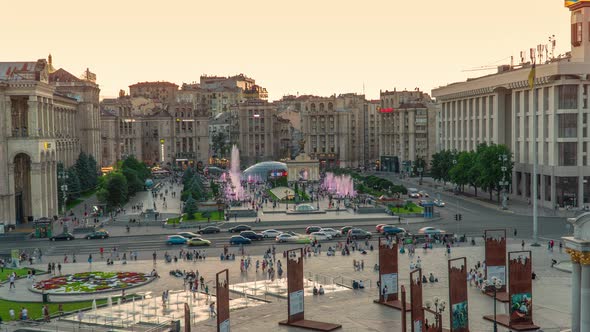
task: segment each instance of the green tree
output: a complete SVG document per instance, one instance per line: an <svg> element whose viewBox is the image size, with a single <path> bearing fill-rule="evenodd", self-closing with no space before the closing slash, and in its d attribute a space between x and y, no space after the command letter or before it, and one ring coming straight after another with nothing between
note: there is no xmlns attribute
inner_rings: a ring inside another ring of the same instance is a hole
<svg viewBox="0 0 590 332"><path fill-rule="evenodd" d="M216 157L222 158L227 156L229 149L229 145L228 143L226 134L223 132L218 132L212 136L212 146L213 152L218 156Z"/></svg>
<svg viewBox="0 0 590 332"><path fill-rule="evenodd" d="M188 214L188 219L192 219L193 218L195 213L198 212L198 208L197 201L189 194L187 199L184 205L183 212L187 214Z"/></svg>
<svg viewBox="0 0 590 332"><path fill-rule="evenodd" d="M456 159L458 163L454 164L450 171L450 175L451 181L455 183L458 187L462 187L470 183L469 175L469 171L472 167L474 162L474 152L469 152L465 151L458 153Z"/></svg>
<svg viewBox="0 0 590 332"><path fill-rule="evenodd" d="M132 196L136 193L143 190L144 186L144 182L141 181L138 176L136 171L133 169L127 168L122 169L122 173L125 177L127 181L128 195Z"/></svg>
<svg viewBox="0 0 590 332"><path fill-rule="evenodd" d="M68 201L70 201L74 200L79 197L82 190L80 180L77 172L75 168L76 167L70 167L67 171L68 178L66 182L68 188L67 189Z"/></svg>
<svg viewBox="0 0 590 332"><path fill-rule="evenodd" d="M455 160L456 154L455 152L448 150L443 150L434 154L431 161L431 166L430 171L433 178L438 181L442 181L445 183L451 181L450 171L453 166L453 160Z"/></svg>
<svg viewBox="0 0 590 332"><path fill-rule="evenodd" d="M127 202L128 196L128 186L126 178L122 173L118 172L113 172L108 175L105 188L106 190L106 203L111 207L117 207L122 205Z"/></svg>
<svg viewBox="0 0 590 332"><path fill-rule="evenodd" d="M94 156L90 155L88 157L88 173L90 189L95 188L98 184L98 164Z"/></svg>
<svg viewBox="0 0 590 332"><path fill-rule="evenodd" d="M75 163L74 167L77 173L79 178L81 191L85 191L91 189L91 175L89 171L90 168L89 163L88 156L85 152L81 152L78 157Z"/></svg>
<svg viewBox="0 0 590 332"><path fill-rule="evenodd" d="M134 156L128 156L122 163L120 169L124 169L127 168L135 170L139 179L143 182L148 178L151 176L150 171L146 164L137 160Z"/></svg>
<svg viewBox="0 0 590 332"><path fill-rule="evenodd" d="M498 145L494 144L490 145L482 144L477 148L477 163L479 171L479 182L482 189L488 191L492 201L493 191L497 191L498 201L500 198L500 182L503 178L502 165L507 167L506 175L507 174L506 180L510 181L513 165L511 151L504 145ZM501 158L502 155L506 155L510 161L505 164L504 163Z"/></svg>

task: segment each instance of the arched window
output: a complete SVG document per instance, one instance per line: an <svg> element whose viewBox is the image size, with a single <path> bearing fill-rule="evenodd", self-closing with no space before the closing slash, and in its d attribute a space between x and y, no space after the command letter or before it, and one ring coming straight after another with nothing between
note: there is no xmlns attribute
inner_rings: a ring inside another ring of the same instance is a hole
<svg viewBox="0 0 590 332"><path fill-rule="evenodd" d="M311 108L311 112L315 112L316 110L316 108L315 103L312 103L310 107Z"/></svg>
<svg viewBox="0 0 590 332"><path fill-rule="evenodd" d="M328 105L328 111L332 111L333 110L333 106L332 102L329 102Z"/></svg>
<svg viewBox="0 0 590 332"><path fill-rule="evenodd" d="M319 105L319 110L320 112L324 112L324 105L325 104L321 103Z"/></svg>

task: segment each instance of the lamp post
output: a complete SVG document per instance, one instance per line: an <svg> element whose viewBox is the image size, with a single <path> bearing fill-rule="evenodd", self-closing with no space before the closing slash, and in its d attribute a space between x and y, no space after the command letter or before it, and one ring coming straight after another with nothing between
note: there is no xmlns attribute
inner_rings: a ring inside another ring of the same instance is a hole
<svg viewBox="0 0 590 332"><path fill-rule="evenodd" d="M497 291L499 291L502 287L502 280L498 278L494 277L492 277L491 281L487 280L484 280L482 288L482 291L487 292L488 292L492 291L494 295L493 297L494 301L494 315L493 313L494 321L494 326L493 331L496 332L498 331L497 322L497 308L496 304L497 300Z"/></svg>
<svg viewBox="0 0 590 332"><path fill-rule="evenodd" d="M417 170L419 174L420 178L419 181L419 185L422 185L422 175L424 168L422 167L418 167Z"/></svg>
<svg viewBox="0 0 590 332"><path fill-rule="evenodd" d="M446 302L435 296L433 301L427 300L425 303L427 311L432 312L435 316L435 320L436 328L440 331L442 331L442 314L444 311L446 307ZM430 309L434 303L434 311Z"/></svg>
<svg viewBox="0 0 590 332"><path fill-rule="evenodd" d="M286 190L285 191L286 197L285 195L286 201L286 210L288 210L288 199L289 201L288 192L290 191Z"/></svg>
<svg viewBox="0 0 590 332"><path fill-rule="evenodd" d="M68 178L69 178L68 174L66 170L62 170L58 175L58 179L62 180L62 184L60 188L61 188L63 195L63 210L64 218L66 217L67 211L66 207L67 195L68 188L67 183Z"/></svg>
<svg viewBox="0 0 590 332"><path fill-rule="evenodd" d="M502 208L503 210L507 210L507 199L506 186L508 185L508 181L506 181L506 173L508 169L509 168L505 165L508 161L508 156L505 154L503 154L499 156L499 160L502 164L501 168L502 174L502 179L499 183L499 184L502 189Z"/></svg>

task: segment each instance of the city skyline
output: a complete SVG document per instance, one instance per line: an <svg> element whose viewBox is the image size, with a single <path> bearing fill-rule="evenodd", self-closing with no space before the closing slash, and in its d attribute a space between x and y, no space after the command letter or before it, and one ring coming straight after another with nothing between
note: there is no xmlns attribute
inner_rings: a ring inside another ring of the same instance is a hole
<svg viewBox="0 0 590 332"><path fill-rule="evenodd" d="M411 3L392 3L384 1L371 1L357 7L331 1L319 4L303 1L296 7L289 7L265 0L254 6L248 3L232 3L231 7L213 3L194 4L175 0L168 6L144 6L136 9L134 4L107 2L89 12L83 6L59 0L42 11L27 12L30 21L39 23L20 25L19 15L10 15L3 20L3 28L20 27L4 38L10 45L3 53L3 61L45 58L51 52L56 68L63 67L78 75L88 67L97 74L102 98L116 96L118 91L140 81L169 81L178 84L196 81L200 75L232 75L242 73L254 78L269 91L269 100L276 100L287 94L327 95L351 92L363 93L363 87L368 99L377 99L381 90L412 90L416 87L429 93L432 88L495 72L491 71L461 71L467 69L508 63L513 55L517 64L519 52L546 42L549 35L557 36L557 55L569 49L568 12L561 1L543 1L535 7L501 0L490 6L422 1L419 8ZM8 4L8 12L24 12L23 4Z"/></svg>

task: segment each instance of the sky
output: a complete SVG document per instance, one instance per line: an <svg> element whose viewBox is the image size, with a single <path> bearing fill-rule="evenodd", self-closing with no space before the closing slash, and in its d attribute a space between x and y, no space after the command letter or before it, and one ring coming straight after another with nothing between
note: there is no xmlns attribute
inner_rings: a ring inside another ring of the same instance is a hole
<svg viewBox="0 0 590 332"><path fill-rule="evenodd" d="M569 11L560 0L515 1L501 0L449 1L431 0L413 1L391 0L301 0L297 1L265 0L246 1L224 0L177 0L155 1L150 0L50 1L20 0L4 2L2 6L0 61L32 61L52 54L54 66L78 75L88 68L96 74L102 97L116 96L119 90L139 81L170 81L179 85L199 80L200 75L230 75L244 73L269 90L269 99L276 100L287 94L304 94L327 95L352 92L363 93L370 99L379 99L379 90L412 90L417 87L427 92L435 87L487 74L494 71L463 71L471 68L509 63L511 55L518 63L519 52L548 41L548 36L555 35L557 39L556 54L569 52Z"/></svg>

